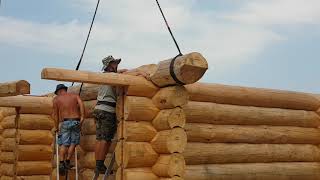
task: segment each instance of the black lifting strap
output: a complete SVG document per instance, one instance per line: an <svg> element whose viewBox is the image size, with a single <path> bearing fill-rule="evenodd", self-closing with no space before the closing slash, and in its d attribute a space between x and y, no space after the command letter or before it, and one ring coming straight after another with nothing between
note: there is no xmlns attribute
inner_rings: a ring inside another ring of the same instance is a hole
<svg viewBox="0 0 320 180"><path fill-rule="evenodd" d="M176 60L179 56L182 56L182 54L180 54L176 56L171 60L170 67L170 74L173 79L174 79L177 84L181 85L185 85L185 83L184 83L178 79L174 71L174 64Z"/></svg>

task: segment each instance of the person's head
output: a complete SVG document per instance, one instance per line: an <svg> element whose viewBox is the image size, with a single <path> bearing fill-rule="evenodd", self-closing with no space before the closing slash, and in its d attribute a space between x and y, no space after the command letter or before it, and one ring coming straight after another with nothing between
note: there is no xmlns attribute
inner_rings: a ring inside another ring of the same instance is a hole
<svg viewBox="0 0 320 180"><path fill-rule="evenodd" d="M118 65L121 61L121 59L117 59L113 58L114 57L110 55L110 56L107 57L102 60L103 66L102 71L105 72L117 72L118 66Z"/></svg>
<svg viewBox="0 0 320 180"><path fill-rule="evenodd" d="M63 84L58 84L56 88L55 93L57 95L62 95L66 93L67 93L68 88Z"/></svg>

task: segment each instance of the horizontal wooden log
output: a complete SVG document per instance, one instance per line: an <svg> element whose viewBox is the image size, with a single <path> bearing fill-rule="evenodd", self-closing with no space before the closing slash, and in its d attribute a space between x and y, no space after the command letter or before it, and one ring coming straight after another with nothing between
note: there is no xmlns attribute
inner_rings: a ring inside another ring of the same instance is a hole
<svg viewBox="0 0 320 180"><path fill-rule="evenodd" d="M4 175L0 177L0 180L15 180L15 177L10 176L6 176Z"/></svg>
<svg viewBox="0 0 320 180"><path fill-rule="evenodd" d="M207 180L211 179L228 180L266 180L313 180L320 179L320 163L313 163L297 162L292 163L244 163L240 164L202 165L191 165L186 168L185 180Z"/></svg>
<svg viewBox="0 0 320 180"><path fill-rule="evenodd" d="M52 102L52 98L50 97L43 97L25 96L13 96L9 97L0 97L0 106L3 107L20 107L22 108L20 112L21 113L43 114L51 114L53 105Z"/></svg>
<svg viewBox="0 0 320 180"><path fill-rule="evenodd" d="M79 177L79 179L84 180L92 180L92 179L94 176L94 170L90 169L85 169L81 171ZM110 175L108 176L108 180L111 179L109 180L114 180L116 179L115 174ZM100 174L98 178L98 180L103 180L103 178L104 174Z"/></svg>
<svg viewBox="0 0 320 180"><path fill-rule="evenodd" d="M95 119L93 118L88 118L83 121L82 130L82 134L85 135L95 135L96 133L96 128Z"/></svg>
<svg viewBox="0 0 320 180"><path fill-rule="evenodd" d="M17 179L18 180L49 180L51 179L49 175L35 175L37 176L33 175L31 176L20 176L16 177Z"/></svg>
<svg viewBox="0 0 320 180"><path fill-rule="evenodd" d="M89 152L93 152L95 151L96 135L84 135L86 136L81 136L80 141L80 146L84 151ZM112 143L111 148L110 146L109 152L113 152L115 148L115 144L117 143Z"/></svg>
<svg viewBox="0 0 320 180"><path fill-rule="evenodd" d="M184 180L184 178L176 176L175 177L165 178L163 178L163 177L158 180Z"/></svg>
<svg viewBox="0 0 320 180"><path fill-rule="evenodd" d="M190 95L190 99L194 101L202 101L218 103L223 104L228 104L248 106L253 106L275 108L294 109L301 110L305 110L316 111L320 106L320 101L311 95L306 93L278 90L244 87L223 85L217 84L195 83L196 84L187 85L185 86Z"/></svg>
<svg viewBox="0 0 320 180"><path fill-rule="evenodd" d="M97 99L97 95L99 90L101 86L101 85L94 84L90 84L84 83L81 89L80 98L84 101L95 100ZM73 86L68 88L68 92L71 93L73 93L79 95L80 87L82 85L76 85L78 86Z"/></svg>
<svg viewBox="0 0 320 180"><path fill-rule="evenodd" d="M250 107L243 106L229 105L219 104L204 102L197 102L191 101L183 107L186 117L187 123L207 123L214 124L237 125L261 125L284 126L289 126L312 127L316 127L320 126L320 117L316 113L312 111L296 110L290 110L274 108Z"/></svg>
<svg viewBox="0 0 320 180"><path fill-rule="evenodd" d="M97 103L97 100L93 100L89 101L84 101L85 111L85 116L88 118L93 118L93 112L95 107Z"/></svg>
<svg viewBox="0 0 320 180"><path fill-rule="evenodd" d="M83 71L78 71L62 69L50 68L46 68L42 70L41 76L43 80L44 79L55 80L60 81L77 82L81 82L95 84L106 84L116 86L129 86L128 90L128 94L131 95L140 96L151 97L157 92L158 88L154 84L142 77L135 76L122 74L112 73L99 73Z"/></svg>
<svg viewBox="0 0 320 180"><path fill-rule="evenodd" d="M0 155L0 159L1 163L3 163L14 164L16 160L16 156L14 152L1 152Z"/></svg>
<svg viewBox="0 0 320 180"><path fill-rule="evenodd" d="M177 176L181 177L184 175L185 169L185 162L184 158L181 154L173 153L175 154L164 155L160 155L156 163L152 168L153 173L160 177L172 177Z"/></svg>
<svg viewBox="0 0 320 180"><path fill-rule="evenodd" d="M185 84L190 84L198 81L204 74L208 68L208 64L205 58L199 53L194 52L189 54L188 54L177 57L173 65L173 71L176 76L177 79ZM173 58L172 59L161 61L158 65L157 70L151 75L151 79L153 83L160 87L164 87L170 85L174 85L179 84L172 76L170 70L171 62Z"/></svg>
<svg viewBox="0 0 320 180"><path fill-rule="evenodd" d="M50 161L18 161L16 164L16 174L19 176L24 176L41 175L47 175L51 174L52 170L52 166Z"/></svg>
<svg viewBox="0 0 320 180"><path fill-rule="evenodd" d="M9 176L13 177L15 174L15 168L14 164L2 163L1 162L0 169L0 174L3 176Z"/></svg>
<svg viewBox="0 0 320 180"><path fill-rule="evenodd" d="M0 83L0 97L9 96L13 96L25 94L30 94L30 85L27 81L23 80L18 80L20 81L16 81L4 83Z"/></svg>
<svg viewBox="0 0 320 180"><path fill-rule="evenodd" d="M53 136L50 130L19 130L17 134L17 141L18 141L20 145L51 145L53 142Z"/></svg>
<svg viewBox="0 0 320 180"><path fill-rule="evenodd" d="M154 138L157 133L156 129L154 128L150 122L138 121L140 122L132 121L124 121L120 123L119 122L118 133L116 134L121 134L123 139L124 138L126 141L143 142L149 142Z"/></svg>
<svg viewBox="0 0 320 180"><path fill-rule="evenodd" d="M316 162L320 161L320 150L317 146L313 145L306 145L278 144L230 144L214 143L210 144L206 143L188 143L186 148L183 154L185 158L187 165L209 164L222 163L258 163L281 162Z"/></svg>
<svg viewBox="0 0 320 180"><path fill-rule="evenodd" d="M171 109L176 107L180 107L188 103L188 99L189 99L188 93L185 88L184 86L171 86L169 87L161 88L155 95L152 99L153 102L157 108L162 109Z"/></svg>
<svg viewBox="0 0 320 180"><path fill-rule="evenodd" d="M19 129L32 130L51 130L54 126L54 121L51 116L47 115L43 115L27 114L22 114L20 115L19 116L18 123L18 127Z"/></svg>
<svg viewBox="0 0 320 180"><path fill-rule="evenodd" d="M14 152L16 148L17 144L17 142L15 138L5 138L1 143L1 151L4 152L4 151L7 152Z"/></svg>
<svg viewBox="0 0 320 180"><path fill-rule="evenodd" d="M2 136L4 138L15 138L16 136L17 129L5 129L2 133L1 137Z"/></svg>
<svg viewBox="0 0 320 180"><path fill-rule="evenodd" d="M153 148L156 152L161 154L176 153L182 153L184 150L186 146L187 142L187 136L185 132L182 128L175 128L171 130L166 130L158 132L157 134L151 142L151 144Z"/></svg>
<svg viewBox="0 0 320 180"><path fill-rule="evenodd" d="M125 120L144 121L151 121L155 118L159 111L159 109L153 104L151 99L144 97L128 96L127 95L125 99L124 116Z"/></svg>
<svg viewBox="0 0 320 180"><path fill-rule="evenodd" d="M86 153L85 154L85 155L80 157L79 162L80 168L95 169L96 165L95 152L88 152ZM109 164L113 154L112 153L108 153L106 156L104 163L107 165ZM116 170L117 168L117 167L115 162L113 170Z"/></svg>
<svg viewBox="0 0 320 180"><path fill-rule="evenodd" d="M151 168L135 168L123 169L119 168L116 175L116 180L159 180L159 178L152 172Z"/></svg>
<svg viewBox="0 0 320 180"><path fill-rule="evenodd" d="M116 161L119 166L126 168L149 167L153 166L156 162L159 156L153 149L150 143L142 142L119 142L116 147L115 154L116 152Z"/></svg>
<svg viewBox="0 0 320 180"><path fill-rule="evenodd" d="M178 108L171 109L161 110L152 122L153 125L158 131L163 130L167 130L171 129L175 127L179 127L184 128L186 120L184 112L181 107L176 107Z"/></svg>
<svg viewBox="0 0 320 180"><path fill-rule="evenodd" d="M66 178L66 175L62 175L60 174L59 180L66 180L70 179L71 180L75 180L76 178L75 170L69 170L68 173L68 178ZM52 171L51 176L51 180L57 180L57 170L54 168ZM93 176L91 176L90 180L91 180ZM82 179L80 180L84 180L86 179ZM92 170L91 170L92 172L94 171Z"/></svg>
<svg viewBox="0 0 320 180"><path fill-rule="evenodd" d="M18 145L16 151L16 156L18 161L51 161L53 152L53 147L52 149L51 145Z"/></svg>
<svg viewBox="0 0 320 180"><path fill-rule="evenodd" d="M217 125L197 123L187 123L185 127L189 143L190 142L219 143L242 143L265 144L320 144L320 130L316 128L306 128L287 126L256 126L222 125Z"/></svg>
<svg viewBox="0 0 320 180"><path fill-rule="evenodd" d="M12 108L8 107L10 108L6 107L0 107L0 113L1 111L0 115L1 114L3 118L9 116L17 114L16 113L16 109L14 108Z"/></svg>

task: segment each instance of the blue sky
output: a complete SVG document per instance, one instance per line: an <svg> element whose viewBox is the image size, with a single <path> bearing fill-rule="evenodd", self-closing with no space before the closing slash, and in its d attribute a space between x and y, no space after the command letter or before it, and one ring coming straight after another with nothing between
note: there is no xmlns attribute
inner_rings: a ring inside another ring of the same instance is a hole
<svg viewBox="0 0 320 180"><path fill-rule="evenodd" d="M201 52L208 60L210 68L202 80L204 82L292 90L319 93L320 89L320 52L320 2L316 0L212 0L160 0L184 53L195 51ZM74 69L79 58L95 5L96 0L41 0L30 0L26 1L10 0L2 0L0 11L0 82L22 79L28 80L32 86L32 94L41 94L53 91L57 82L41 80L40 75L41 69L45 67L58 67ZM100 70L102 58L111 54L124 60L121 66L125 68L133 68L145 64L156 63L160 60L176 56L177 52L164 26L155 2L148 0L124 0L114 1L102 0L90 41L80 69L95 71Z"/></svg>

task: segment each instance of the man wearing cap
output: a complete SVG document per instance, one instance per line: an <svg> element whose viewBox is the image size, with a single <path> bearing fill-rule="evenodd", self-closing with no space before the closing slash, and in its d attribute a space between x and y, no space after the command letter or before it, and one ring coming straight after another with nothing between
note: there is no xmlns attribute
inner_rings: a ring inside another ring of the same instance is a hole
<svg viewBox="0 0 320 180"><path fill-rule="evenodd" d="M60 174L64 175L65 171L73 166L70 165L70 160L74 153L76 147L80 142L80 134L81 128L85 115L84 109L84 105L82 101L79 96L75 94L67 93L67 88L64 84L59 84L56 88L55 94L57 95L53 101L53 117L56 123L56 130L58 134L58 143L60 147L59 154L60 161L59 168Z"/></svg>

